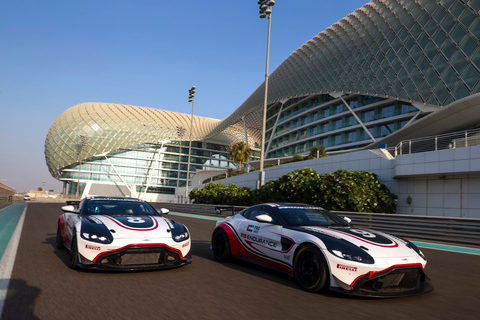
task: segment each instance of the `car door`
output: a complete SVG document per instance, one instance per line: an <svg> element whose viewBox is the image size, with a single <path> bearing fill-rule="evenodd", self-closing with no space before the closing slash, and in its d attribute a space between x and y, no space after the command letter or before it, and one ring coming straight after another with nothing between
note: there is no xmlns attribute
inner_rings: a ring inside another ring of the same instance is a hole
<svg viewBox="0 0 480 320"><path fill-rule="evenodd" d="M240 226L240 237L243 244L257 259L261 260L265 257L269 257L275 260L283 260L282 255L282 246L281 241L282 227L278 222L278 218L273 210L266 206L262 207L259 207L258 210L252 210ZM258 216L265 214L272 218L272 223L260 222L255 219Z"/></svg>

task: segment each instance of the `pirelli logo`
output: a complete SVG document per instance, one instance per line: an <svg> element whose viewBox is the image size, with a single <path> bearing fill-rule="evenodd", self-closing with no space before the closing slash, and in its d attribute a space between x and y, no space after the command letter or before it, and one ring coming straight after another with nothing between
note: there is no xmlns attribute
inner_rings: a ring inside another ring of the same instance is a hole
<svg viewBox="0 0 480 320"><path fill-rule="evenodd" d="M339 264L337 264L337 269L341 269L343 270L355 272L357 271L357 267L353 267Z"/></svg>
<svg viewBox="0 0 480 320"><path fill-rule="evenodd" d="M100 247L92 246L87 244L85 247L87 249L94 250L98 250L98 252L101 248Z"/></svg>

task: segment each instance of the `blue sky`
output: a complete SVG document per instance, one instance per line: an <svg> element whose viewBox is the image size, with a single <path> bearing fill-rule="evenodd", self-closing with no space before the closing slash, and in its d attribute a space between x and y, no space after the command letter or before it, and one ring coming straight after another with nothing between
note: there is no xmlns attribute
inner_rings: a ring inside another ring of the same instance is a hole
<svg viewBox="0 0 480 320"><path fill-rule="evenodd" d="M239 107L264 80L268 21L259 17L257 0L222 1L110 0L0 0L0 181L20 192L36 189L45 183L45 188L61 192L62 184L51 177L45 162L44 145L47 133L54 120L69 107L84 102L105 102L141 106L190 113L191 105L188 101L188 88L196 85L195 114L209 118L223 119ZM331 25L368 2L360 0L327 1L321 0L277 0L273 10L270 55L270 73L300 46Z"/></svg>

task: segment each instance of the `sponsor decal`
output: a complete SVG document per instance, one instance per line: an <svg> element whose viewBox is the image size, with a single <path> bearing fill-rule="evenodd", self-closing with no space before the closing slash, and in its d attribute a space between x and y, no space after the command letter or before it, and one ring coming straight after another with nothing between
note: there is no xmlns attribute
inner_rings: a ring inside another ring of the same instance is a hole
<svg viewBox="0 0 480 320"><path fill-rule="evenodd" d="M242 233L241 234L241 238L246 238L246 234Z"/></svg>
<svg viewBox="0 0 480 320"><path fill-rule="evenodd" d="M258 233L260 230L260 226L248 225L247 230L247 231L255 233Z"/></svg>
<svg viewBox="0 0 480 320"><path fill-rule="evenodd" d="M94 246L93 246L86 244L85 247L87 249L100 251L101 249L100 247Z"/></svg>
<svg viewBox="0 0 480 320"><path fill-rule="evenodd" d="M291 256L292 255L285 255L283 256L285 260L290 260Z"/></svg>
<svg viewBox="0 0 480 320"><path fill-rule="evenodd" d="M167 219L163 220L167 223L170 229L175 229L174 225L172 224L170 220Z"/></svg>
<svg viewBox="0 0 480 320"><path fill-rule="evenodd" d="M295 206L283 206L275 205L280 209L302 209L319 210L323 210L323 208L319 207L311 207Z"/></svg>
<svg viewBox="0 0 480 320"><path fill-rule="evenodd" d="M182 245L182 248L187 247L189 245L189 241L185 243Z"/></svg>
<svg viewBox="0 0 480 320"><path fill-rule="evenodd" d="M357 272L357 267L353 267L339 264L337 264L337 269L339 269L348 271Z"/></svg>
<svg viewBox="0 0 480 320"><path fill-rule="evenodd" d="M276 248L277 244L276 242L272 241L262 238L254 236L247 234L246 237L246 239L250 241L268 246L274 248Z"/></svg>

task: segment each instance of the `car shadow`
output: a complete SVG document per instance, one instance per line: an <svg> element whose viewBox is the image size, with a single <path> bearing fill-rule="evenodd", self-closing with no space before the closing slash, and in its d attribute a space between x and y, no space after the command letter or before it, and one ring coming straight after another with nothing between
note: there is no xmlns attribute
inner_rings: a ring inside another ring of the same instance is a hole
<svg viewBox="0 0 480 320"><path fill-rule="evenodd" d="M282 271L259 264L241 259L235 258L228 262L217 262L214 257L211 249L211 245L209 241L194 241L192 243L192 256L197 256L221 264L225 267L257 277L281 284L296 290L303 291L297 284L293 276ZM328 291L316 293L326 297L343 297L345 296L335 292Z"/></svg>

